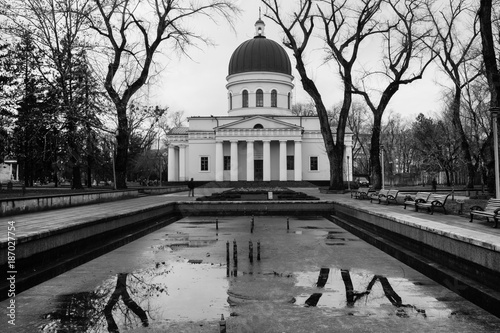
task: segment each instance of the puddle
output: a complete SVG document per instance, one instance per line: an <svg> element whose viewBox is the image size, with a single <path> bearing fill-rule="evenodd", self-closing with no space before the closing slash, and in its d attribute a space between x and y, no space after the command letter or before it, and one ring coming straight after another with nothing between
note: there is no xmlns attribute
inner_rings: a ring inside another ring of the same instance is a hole
<svg viewBox="0 0 500 333"><path fill-rule="evenodd" d="M149 325L150 322L216 320L222 314L229 317L229 305L227 301L227 292L229 283L225 276L226 270L224 266L203 263L199 260L193 260L193 264L186 261L163 264L159 263L149 269L128 273L121 273L116 276L105 281L93 291L59 296L57 310L42 316L47 322L39 327L41 332L114 332L123 331Z"/></svg>
<svg viewBox="0 0 500 333"><path fill-rule="evenodd" d="M330 269L327 276L324 268L315 272L304 272L296 273L296 286L304 290L295 297L297 306L308 307L316 307L326 309L347 309L351 315L371 315L386 316L395 315L401 317L443 318L452 315L452 310L445 307L438 308L434 305L440 301L433 297L423 295L415 283L403 278L388 278L366 272L360 272L336 269Z"/></svg>
<svg viewBox="0 0 500 333"><path fill-rule="evenodd" d="M185 233L178 232L173 234L165 234L165 237L158 240L164 242L161 244L157 244L150 247L154 250L164 250L168 248L173 250L186 247L203 247L212 245L217 243L218 239L211 236L190 236L189 234Z"/></svg>

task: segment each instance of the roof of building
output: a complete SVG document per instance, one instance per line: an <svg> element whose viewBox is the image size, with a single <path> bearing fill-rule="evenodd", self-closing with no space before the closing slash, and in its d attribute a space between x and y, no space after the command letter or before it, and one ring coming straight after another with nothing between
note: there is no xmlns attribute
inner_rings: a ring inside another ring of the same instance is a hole
<svg viewBox="0 0 500 333"><path fill-rule="evenodd" d="M282 73L291 75L292 69L290 60L286 52L278 43L263 36L257 36L252 39L246 41L236 48L232 55L230 60L228 73L229 75L247 72L261 71Z"/></svg>
<svg viewBox="0 0 500 333"><path fill-rule="evenodd" d="M178 135L187 134L189 130L189 127L175 127L177 128L172 128L168 133L168 135Z"/></svg>

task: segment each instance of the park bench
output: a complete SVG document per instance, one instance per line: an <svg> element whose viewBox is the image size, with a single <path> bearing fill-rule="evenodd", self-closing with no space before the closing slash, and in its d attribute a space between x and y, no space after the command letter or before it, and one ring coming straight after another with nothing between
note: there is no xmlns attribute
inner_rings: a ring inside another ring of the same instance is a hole
<svg viewBox="0 0 500 333"><path fill-rule="evenodd" d="M493 218L494 222L494 228L496 228L498 223L498 218L500 218L500 199L490 199L487 203L486 207L483 209L482 207L478 206L472 206L470 209L470 215L471 217L470 222L473 222L473 216L476 215L486 217L488 222L489 222L489 218Z"/></svg>
<svg viewBox="0 0 500 333"><path fill-rule="evenodd" d="M416 207L416 203L419 202L426 202L429 197L431 193L429 192L417 192L415 198L409 195L406 196L404 200L404 208L405 210L407 205Z"/></svg>
<svg viewBox="0 0 500 333"><path fill-rule="evenodd" d="M368 199L369 195L370 188L358 188L354 193L354 198L359 199Z"/></svg>
<svg viewBox="0 0 500 333"><path fill-rule="evenodd" d="M389 191L388 189L380 189L379 192L375 192L370 195L370 202L373 203L373 200L378 200L378 203L380 203L380 197L386 197Z"/></svg>
<svg viewBox="0 0 500 333"><path fill-rule="evenodd" d="M451 193L447 194L438 194L432 193L428 198L426 202L418 202L415 204L416 210L417 212L419 207L420 208L427 208L427 209L431 214L431 216L434 212L434 208L442 208L444 212L445 216L446 214L446 210L445 205L447 200Z"/></svg>
<svg viewBox="0 0 500 333"><path fill-rule="evenodd" d="M388 194L380 195L379 196L378 201L379 199L379 204L383 201L385 201L388 206L390 202L397 203L397 198L399 191L400 190L395 189L391 189L386 193Z"/></svg>

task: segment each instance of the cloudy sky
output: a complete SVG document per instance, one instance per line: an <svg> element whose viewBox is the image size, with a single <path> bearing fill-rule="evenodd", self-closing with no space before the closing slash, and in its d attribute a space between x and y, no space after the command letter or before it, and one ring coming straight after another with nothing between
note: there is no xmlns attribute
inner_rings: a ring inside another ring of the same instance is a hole
<svg viewBox="0 0 500 333"><path fill-rule="evenodd" d="M162 60L162 65L164 69L149 92L150 99L153 103L169 107L171 111L184 111L185 117L216 115L227 115L227 91L225 87L229 61L233 52L240 44L254 36L254 24L259 16L259 8L261 4L259 0L239 0L238 4L242 10L240 16L236 18L233 31L227 23L221 22L217 25L207 22L196 22L198 31L203 31L216 45L208 46L201 45L199 49L192 48L189 53L191 60L187 57L171 57L169 61ZM391 102L388 109L401 114L405 117L413 118L419 113L431 114L439 110L441 97L440 89L436 83L437 75L434 70L429 70L422 80L417 81L410 85L401 87ZM309 64L312 76L318 86L328 108L341 101L342 93L339 79L333 63L326 65L321 62L323 52L315 48L309 57ZM265 33L267 37L281 44L283 34L276 25L267 18L263 17L266 27ZM294 71L294 103L307 103L309 99L308 95L303 91L298 73ZM368 43L361 51L370 54L371 50ZM287 49L292 62L292 67L296 66L290 53Z"/></svg>

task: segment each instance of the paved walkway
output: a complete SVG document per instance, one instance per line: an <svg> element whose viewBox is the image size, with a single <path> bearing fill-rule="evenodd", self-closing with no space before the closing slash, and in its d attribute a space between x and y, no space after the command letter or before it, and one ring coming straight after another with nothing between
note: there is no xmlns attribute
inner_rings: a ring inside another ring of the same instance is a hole
<svg viewBox="0 0 500 333"><path fill-rule="evenodd" d="M188 191L154 196L156 195L118 201L33 213L0 218L0 224L6 227L8 222L14 221L16 228L16 237L32 237L70 226L82 224L124 213L133 212L139 207L143 209L162 205L167 202L188 201L193 201L198 197L225 190L221 188L196 188L196 197L188 197ZM351 205L357 208L367 210L374 213L390 216L404 223L415 223L439 233L454 234L454 237L465 238L476 244L500 251L500 228L493 228L491 222L481 221L476 221L469 223L469 216L445 215L439 212L432 215L421 212L414 212L412 208L404 210L401 205L381 205L365 200L352 199L349 194L328 194L320 193L318 188L296 188L295 190L314 196L326 201L335 201ZM5 242L7 238L7 232L1 232L0 242Z"/></svg>

